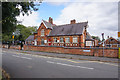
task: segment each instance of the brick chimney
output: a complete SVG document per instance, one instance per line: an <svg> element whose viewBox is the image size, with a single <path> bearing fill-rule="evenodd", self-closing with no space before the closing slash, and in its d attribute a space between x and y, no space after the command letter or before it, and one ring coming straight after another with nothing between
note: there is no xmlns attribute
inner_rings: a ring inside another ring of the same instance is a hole
<svg viewBox="0 0 120 80"><path fill-rule="evenodd" d="M70 24L75 24L76 22L75 18L73 21L72 19Z"/></svg>
<svg viewBox="0 0 120 80"><path fill-rule="evenodd" d="M49 19L49 23L53 24L53 20L50 16Z"/></svg>

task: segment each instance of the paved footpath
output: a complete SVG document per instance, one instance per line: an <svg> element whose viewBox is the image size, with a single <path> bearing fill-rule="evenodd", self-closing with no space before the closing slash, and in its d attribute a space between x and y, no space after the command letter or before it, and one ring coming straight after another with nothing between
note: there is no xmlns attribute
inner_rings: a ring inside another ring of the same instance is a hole
<svg viewBox="0 0 120 80"><path fill-rule="evenodd" d="M51 53L45 52L33 51L29 51L19 50L9 49L11 50L19 52L22 52L32 54L38 55L49 56L54 57L65 58L74 59L85 60L96 61L109 62L118 63L118 60L120 59L116 58L111 58L103 57L89 56L77 55L73 54L75 55L71 54L67 54L59 53ZM7 50L6 48L5 50Z"/></svg>

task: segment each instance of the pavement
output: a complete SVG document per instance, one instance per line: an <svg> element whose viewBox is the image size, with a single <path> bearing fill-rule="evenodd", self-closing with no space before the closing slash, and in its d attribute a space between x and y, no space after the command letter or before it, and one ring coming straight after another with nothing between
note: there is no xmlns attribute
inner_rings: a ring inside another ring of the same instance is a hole
<svg viewBox="0 0 120 80"><path fill-rule="evenodd" d="M39 55L47 56L56 57L63 58L74 59L83 60L96 61L107 62L118 63L119 59L117 58L112 58L102 57L90 56L86 56L73 54L69 54L57 53L44 52L34 51L28 51L18 50L10 49L13 51L21 52L30 54Z"/></svg>
<svg viewBox="0 0 120 80"><path fill-rule="evenodd" d="M118 78L118 64L116 63L104 62L96 61L80 60L74 59L62 58L54 57L39 55L33 55L36 53L44 54L48 54L49 53L41 52L33 52L33 54L25 54L24 52L30 52L32 53L32 51L25 51L23 52L19 51L15 50L11 50L3 49L1 55L2 53L2 61L3 69L7 71L10 75L11 78ZM57 55L57 54L51 53L49 54L52 54ZM69 55L70 57L73 55ZM59 54L59 55L63 55L61 54ZM68 56L67 54L66 56ZM77 54L76 56L78 56Z"/></svg>

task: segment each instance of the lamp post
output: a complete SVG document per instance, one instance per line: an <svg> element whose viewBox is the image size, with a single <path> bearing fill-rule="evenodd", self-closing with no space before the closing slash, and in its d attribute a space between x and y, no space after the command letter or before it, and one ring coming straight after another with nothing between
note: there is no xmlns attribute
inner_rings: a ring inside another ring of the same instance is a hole
<svg viewBox="0 0 120 80"><path fill-rule="evenodd" d="M103 58L104 56L104 33L102 33L102 37L103 45Z"/></svg>

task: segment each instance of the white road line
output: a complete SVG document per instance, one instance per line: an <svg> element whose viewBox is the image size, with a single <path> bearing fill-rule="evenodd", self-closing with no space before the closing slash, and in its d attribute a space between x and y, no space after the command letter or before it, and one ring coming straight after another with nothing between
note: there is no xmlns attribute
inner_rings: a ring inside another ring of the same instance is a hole
<svg viewBox="0 0 120 80"><path fill-rule="evenodd" d="M46 61L49 63L53 63L54 64L56 62Z"/></svg>
<svg viewBox="0 0 120 80"><path fill-rule="evenodd" d="M81 66L70 65L70 64L58 63L50 61L46 61L49 63L62 65L67 66L75 67L87 69L93 70L94 68L85 67Z"/></svg>
<svg viewBox="0 0 120 80"><path fill-rule="evenodd" d="M25 57L21 57L16 55L12 55L12 56L22 58L31 60L32 58Z"/></svg>
<svg viewBox="0 0 120 80"><path fill-rule="evenodd" d="M7 51L3 51L1 52L5 52Z"/></svg>
<svg viewBox="0 0 120 80"><path fill-rule="evenodd" d="M16 55L15 55L11 55L15 57L21 57Z"/></svg>
<svg viewBox="0 0 120 80"><path fill-rule="evenodd" d="M22 58L31 60L33 58L24 57L20 57Z"/></svg>
<svg viewBox="0 0 120 80"><path fill-rule="evenodd" d="M3 54L2 51L0 54Z"/></svg>

